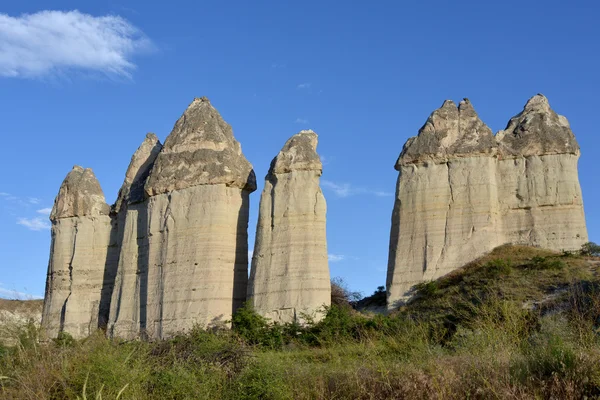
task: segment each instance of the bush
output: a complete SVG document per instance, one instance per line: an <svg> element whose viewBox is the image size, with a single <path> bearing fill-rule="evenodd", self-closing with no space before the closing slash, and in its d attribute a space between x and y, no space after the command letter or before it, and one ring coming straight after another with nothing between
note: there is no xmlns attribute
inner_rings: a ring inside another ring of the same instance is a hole
<svg viewBox="0 0 600 400"><path fill-rule="evenodd" d="M561 270L566 268L566 263L558 258L550 257L541 257L537 256L532 258L532 266L534 269L545 270Z"/></svg>
<svg viewBox="0 0 600 400"><path fill-rule="evenodd" d="M486 264L487 272L493 277L497 277L503 275L508 275L512 273L512 263L510 259L496 259L491 261Z"/></svg>
<svg viewBox="0 0 600 400"><path fill-rule="evenodd" d="M340 277L335 277L331 279L331 304L338 306L350 306L360 300L361 296L361 292L352 291L349 289L347 283Z"/></svg>
<svg viewBox="0 0 600 400"><path fill-rule="evenodd" d="M600 245L597 244L592 242L589 242L582 245L581 252L582 255L589 256L600 257Z"/></svg>

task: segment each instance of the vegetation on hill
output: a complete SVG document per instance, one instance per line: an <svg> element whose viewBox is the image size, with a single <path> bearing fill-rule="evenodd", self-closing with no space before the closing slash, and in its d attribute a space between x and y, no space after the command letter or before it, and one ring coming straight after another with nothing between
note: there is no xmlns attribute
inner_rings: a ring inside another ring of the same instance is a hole
<svg viewBox="0 0 600 400"><path fill-rule="evenodd" d="M0 398L55 399L71 398L174 399L369 399L559 398L563 399L600 398L600 261L592 251L584 254L558 253L524 247L504 246L445 277L419 285L416 297L408 304L386 316L360 313L354 310L349 301L359 308L354 293L341 284L335 301L323 321L303 327L294 324L273 325L246 306L232 318L233 330L193 330L172 339L153 343L110 341L101 332L83 341L75 341L66 335L48 344L38 344L38 330L31 325L21 328L16 346L0 347ZM383 291L377 290L370 298L379 306Z"/></svg>

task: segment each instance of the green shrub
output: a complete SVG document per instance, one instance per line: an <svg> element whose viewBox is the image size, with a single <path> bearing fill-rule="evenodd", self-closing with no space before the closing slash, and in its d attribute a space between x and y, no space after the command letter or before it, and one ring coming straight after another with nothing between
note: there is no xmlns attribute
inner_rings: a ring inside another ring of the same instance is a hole
<svg viewBox="0 0 600 400"><path fill-rule="evenodd" d="M486 271L490 275L495 278L504 275L508 275L512 273L512 263L510 259L495 259L490 261L485 265Z"/></svg>
<svg viewBox="0 0 600 400"><path fill-rule="evenodd" d="M581 248L581 254L587 256L589 256L600 257L600 245L597 244L593 242L590 242L583 244Z"/></svg>
<svg viewBox="0 0 600 400"><path fill-rule="evenodd" d="M545 270L561 270L567 267L566 263L562 260L558 258L552 257L541 257L537 256L532 258L532 266L534 269Z"/></svg>

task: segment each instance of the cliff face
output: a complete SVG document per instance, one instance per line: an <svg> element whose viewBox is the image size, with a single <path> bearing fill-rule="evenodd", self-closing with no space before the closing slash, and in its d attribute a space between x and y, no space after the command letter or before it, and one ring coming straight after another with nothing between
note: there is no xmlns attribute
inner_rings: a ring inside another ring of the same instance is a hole
<svg viewBox="0 0 600 400"><path fill-rule="evenodd" d="M145 322L143 318L145 314L147 286L148 266L147 249L148 245L147 226L147 203L144 190L144 186L158 154L162 147L157 137L153 134L148 134L143 142L132 157L116 202L112 210L117 213L119 256L114 290L112 294L108 331L112 336L129 339L138 338L145 328Z"/></svg>
<svg viewBox="0 0 600 400"><path fill-rule="evenodd" d="M257 312L275 322L303 322L302 314L307 314L318 320L322 318L323 305L330 306L331 289L327 255L326 234L326 204L319 185L322 168L320 158L316 152L317 136L313 131L302 131L289 139L272 163L265 181L265 186L261 197L250 279L248 289L248 297Z"/></svg>
<svg viewBox="0 0 600 400"><path fill-rule="evenodd" d="M247 230L249 210L249 193L257 188L251 165L242 154L240 145L233 136L232 130L206 98L195 99L175 125L158 156L145 185L147 199L147 254L145 249L142 257L147 257L148 271L142 303L146 304L141 321L149 338L162 338L190 328L197 324L205 327L220 324L230 319L232 314L246 299L248 264Z"/></svg>
<svg viewBox="0 0 600 400"><path fill-rule="evenodd" d="M66 332L77 338L86 337L100 327L105 326L108 318L110 298L114 277L116 239L114 234L113 223L101 188L91 169L84 169L76 165L62 183L51 213L52 237L44 306L42 317L42 324L48 337L56 337L59 332Z"/></svg>
<svg viewBox="0 0 600 400"><path fill-rule="evenodd" d="M491 131L478 117L467 99L457 107L449 100L439 109L433 112L417 136L408 140L396 164L399 175L392 221L387 281L389 307L394 307L410 296L410 288L420 282L438 278L504 243L532 245L559 250L575 250L587 241L587 236L577 172L579 149L566 119L551 110L545 97L539 95L529 100L522 113L511 119L506 130L500 132L494 137Z"/></svg>

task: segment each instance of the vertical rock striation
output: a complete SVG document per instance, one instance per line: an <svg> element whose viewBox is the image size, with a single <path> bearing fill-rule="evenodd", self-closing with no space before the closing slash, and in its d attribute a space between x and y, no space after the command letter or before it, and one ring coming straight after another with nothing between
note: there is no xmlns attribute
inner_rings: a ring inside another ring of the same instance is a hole
<svg viewBox="0 0 600 400"><path fill-rule="evenodd" d="M435 279L457 268L504 243L525 244L559 250L577 250L587 239L577 168L579 149L566 119L551 110L545 97L538 95L529 100L522 113L511 119L506 129L493 136L491 131L479 118L468 100L462 101L458 106L447 100L441 108L433 112L417 136L408 140L396 164L399 175L392 221L387 281L388 305L393 307L407 299L411 287L420 282Z"/></svg>
<svg viewBox="0 0 600 400"><path fill-rule="evenodd" d="M281 151L273 160L265 181L265 185L261 198L257 228L248 293L248 297L256 311L276 322L302 322L302 313L308 314L318 320L323 316L319 311L323 305L330 305L331 289L327 255L326 234L326 204L319 185L322 168L320 158L316 152L317 136L313 131L302 131L288 140Z"/></svg>
<svg viewBox="0 0 600 400"><path fill-rule="evenodd" d="M162 146L155 134L149 133L132 157L116 202L113 206L113 213L117 215L119 254L117 273L111 304L109 326L109 333L113 336L128 339L138 338L145 329L145 315L147 287L148 267L147 203L144 188L147 179Z"/></svg>
<svg viewBox="0 0 600 400"><path fill-rule="evenodd" d="M149 338L163 338L188 329L197 324L204 327L222 323L230 318L233 312L245 301L248 276L248 255L247 232L249 208L249 194L256 189L255 176L251 166L242 153L240 144L235 140L232 130L206 98L195 99L177 122L156 159L145 185L147 200L147 221L148 269L145 298L139 304L147 304L139 320Z"/></svg>
<svg viewBox="0 0 600 400"><path fill-rule="evenodd" d="M52 224L52 238L42 321L46 334L50 337L55 337L61 332L66 332L77 338L85 337L104 325L107 319L109 298L114 279L115 241L113 225L102 190L91 169L84 169L76 165L62 183L50 216Z"/></svg>
<svg viewBox="0 0 600 400"><path fill-rule="evenodd" d="M500 230L504 242L525 244L558 250L579 250L588 239L577 166L580 150L576 140L565 117L557 114L551 109L547 99L542 95L536 95L527 102L523 111L510 120L505 130L499 132L496 136L499 145L498 160L499 206L503 216Z"/></svg>

